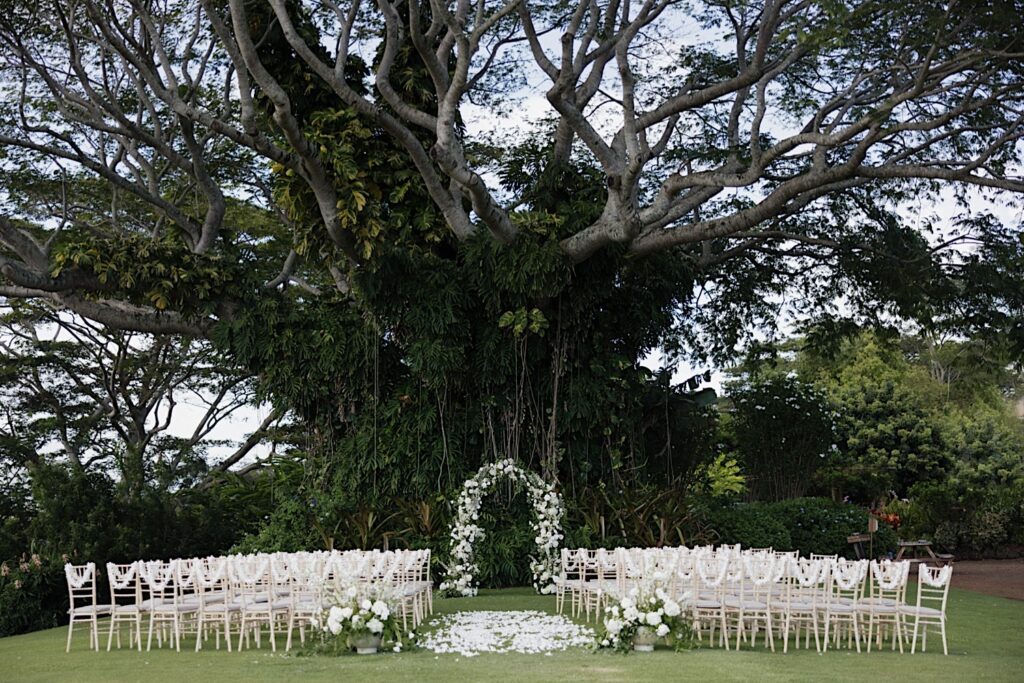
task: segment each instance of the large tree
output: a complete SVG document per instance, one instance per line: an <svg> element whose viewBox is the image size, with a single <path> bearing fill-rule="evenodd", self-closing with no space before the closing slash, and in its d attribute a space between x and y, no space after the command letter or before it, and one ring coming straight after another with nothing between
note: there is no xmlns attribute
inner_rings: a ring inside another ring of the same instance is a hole
<svg viewBox="0 0 1024 683"><path fill-rule="evenodd" d="M729 354L751 323L774 321L781 298L796 290L808 316L827 311L839 295L852 315L882 321L889 314L971 330L1019 331L1021 243L1016 229L970 207L972 199L1020 194L1024 99L1020 2L746 1L398 2L262 0L10 2L0 18L0 143L3 147L0 295L41 299L119 329L215 336L304 410L342 423L372 413L372 429L357 450L378 452L378 417L409 428L408 405L433 406L428 430L443 434L435 459L442 470L458 437L466 448L538 453L553 477L568 435L582 433L615 464L631 452L633 421L644 404L640 360L653 348L689 344L704 353ZM474 134L464 116L468 105L499 111L541 94L552 116L536 128L500 139ZM901 221L901 207L941 193L950 186L965 207L956 228L934 233L929 221ZM456 415L464 430L450 434Z"/></svg>

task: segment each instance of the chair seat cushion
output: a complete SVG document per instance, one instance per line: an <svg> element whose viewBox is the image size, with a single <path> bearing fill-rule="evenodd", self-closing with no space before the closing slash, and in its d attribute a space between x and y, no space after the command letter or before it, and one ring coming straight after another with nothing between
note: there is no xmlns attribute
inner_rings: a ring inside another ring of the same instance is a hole
<svg viewBox="0 0 1024 683"><path fill-rule="evenodd" d="M763 611L767 609L767 603L753 599L743 598L737 598L731 597L725 599L725 604L727 608L735 610L754 611Z"/></svg>
<svg viewBox="0 0 1024 683"><path fill-rule="evenodd" d="M827 608L827 611L834 613L852 613L857 611L856 605L849 603L835 602L837 603L830 603Z"/></svg>
<svg viewBox="0 0 1024 683"><path fill-rule="evenodd" d="M112 606L108 604L98 604L96 605L87 605L79 606L69 609L67 613L77 615L93 615L91 614L102 615L109 614L112 610Z"/></svg>
<svg viewBox="0 0 1024 683"><path fill-rule="evenodd" d="M197 603L186 603L180 602L176 605L172 602L165 602L154 605L151 609L151 612L158 614L173 613L184 614L198 611L199 607Z"/></svg>
<svg viewBox="0 0 1024 683"><path fill-rule="evenodd" d="M928 607L918 607L915 605L907 605L900 608L899 612L905 615L931 617L942 617L943 613L941 610Z"/></svg>
<svg viewBox="0 0 1024 683"><path fill-rule="evenodd" d="M867 614L873 613L876 614L899 614L902 608L898 605L876 604L869 604L859 606L859 612Z"/></svg>
<svg viewBox="0 0 1024 683"><path fill-rule="evenodd" d="M886 605L897 606L900 604L897 600L888 598L865 598L860 601L860 604L865 605Z"/></svg>

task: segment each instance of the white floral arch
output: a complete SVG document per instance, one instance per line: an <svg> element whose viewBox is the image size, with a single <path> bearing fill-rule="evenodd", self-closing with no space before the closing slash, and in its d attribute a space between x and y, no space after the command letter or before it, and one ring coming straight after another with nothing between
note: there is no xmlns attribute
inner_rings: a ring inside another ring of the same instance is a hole
<svg viewBox="0 0 1024 683"><path fill-rule="evenodd" d="M563 537L561 532L562 500L552 485L546 482L537 474L520 468L509 458L484 466L472 477L465 482L458 498L456 516L450 532L451 544L451 559L446 578L440 585L440 590L450 595L475 596L477 592L475 576L478 569L474 560L474 544L484 537L484 531L477 523L483 497L492 491L499 480L511 480L519 489L526 488L535 516L532 526L536 534L537 556L530 556L535 590L545 594L554 592L560 542Z"/></svg>

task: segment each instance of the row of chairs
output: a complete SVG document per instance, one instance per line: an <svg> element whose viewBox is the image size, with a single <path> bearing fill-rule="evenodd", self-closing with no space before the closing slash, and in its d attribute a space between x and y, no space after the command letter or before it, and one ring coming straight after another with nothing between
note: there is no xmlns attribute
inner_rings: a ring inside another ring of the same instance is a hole
<svg viewBox="0 0 1024 683"><path fill-rule="evenodd" d="M710 644L718 643L727 648L733 640L737 649L744 640L752 645L760 632L764 643L775 652L775 638L781 636L786 653L791 636L808 648L812 637L819 652L844 644L860 652L862 645L881 647L884 639L903 653L906 640L914 653L921 635L921 647L926 650L928 627L938 628L947 655L946 610L952 567L918 566L916 601L906 602L911 562L848 560L830 554L800 558L796 552L776 552L771 549L742 549L738 546L694 548L563 549L556 591L556 608L562 613L568 595L573 616L600 617L604 608L635 591L648 592L658 588L688 608L699 640L707 631Z"/></svg>
<svg viewBox="0 0 1024 683"><path fill-rule="evenodd" d="M429 550L391 551L373 550L260 554L106 564L110 603L99 603L97 595L97 571L94 563L64 566L70 600L67 648L70 652L75 625L88 626L90 649L100 649L100 618L109 619L106 645L108 652L115 642L120 649L123 627L128 627L128 646L142 649L144 623L147 631L146 650L150 650L155 635L158 647L166 643L180 651L182 635L195 634L197 652L211 636L219 650L222 638L228 651L232 651L232 638L237 637L237 649L261 645L263 628L267 629L272 650L277 650L277 633L287 632L285 650L291 649L293 632L297 626L301 643L305 639L305 625L320 617L334 595L351 586L370 589L389 600L400 614L404 627L415 626L433 610Z"/></svg>

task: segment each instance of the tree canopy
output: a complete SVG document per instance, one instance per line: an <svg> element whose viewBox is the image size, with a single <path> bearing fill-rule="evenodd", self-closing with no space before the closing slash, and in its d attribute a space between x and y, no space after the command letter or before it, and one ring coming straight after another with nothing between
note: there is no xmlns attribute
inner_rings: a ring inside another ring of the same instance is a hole
<svg viewBox="0 0 1024 683"><path fill-rule="evenodd" d="M302 2L296 1L41 1L10 4L0 26L5 202L0 222L6 295L43 297L110 325L147 331L200 332L236 311L237 300L254 288L289 283L351 292L353 275L374 268L377 256L395 242L438 250L485 233L502 244L546 233L570 267L610 249L639 258L665 252L699 270L725 301L775 280L826 270L863 294L865 305L890 304L902 315L936 315L934 301L955 296L1010 306L981 281L955 288L947 280L967 264L953 244L976 243L970 257L1002 273L1021 245L989 216L966 215L956 234L937 241L898 220L900 201L935 192L942 182L1020 193L1022 39L1015 27L1020 2L756 1L546 2ZM472 136L464 124L465 106L498 107L528 96L543 97L553 112L549 125L519 145ZM573 188L576 201L553 205L543 196L551 188Z"/></svg>
<svg viewBox="0 0 1024 683"><path fill-rule="evenodd" d="M821 343L860 326L905 320L969 335L1013 338L1024 348L1021 234L988 207L1015 201L1021 191L1023 43L1015 26L1020 2L763 1L398 2L44 0L9 4L0 17L0 166L0 294L70 310L114 329L206 337L260 379L263 394L305 418L312 445L354 481L385 492L413 481L424 493L476 466L481 455L519 453L582 484L613 474L692 471L672 436L686 439L700 379L678 388L641 366L652 350L728 359L760 329L776 327L787 303ZM488 130L479 117L515 120L514 108L540 99L551 115L513 130ZM953 219L907 218L908 209L941 197L959 211ZM391 466L416 461L415 476Z"/></svg>

